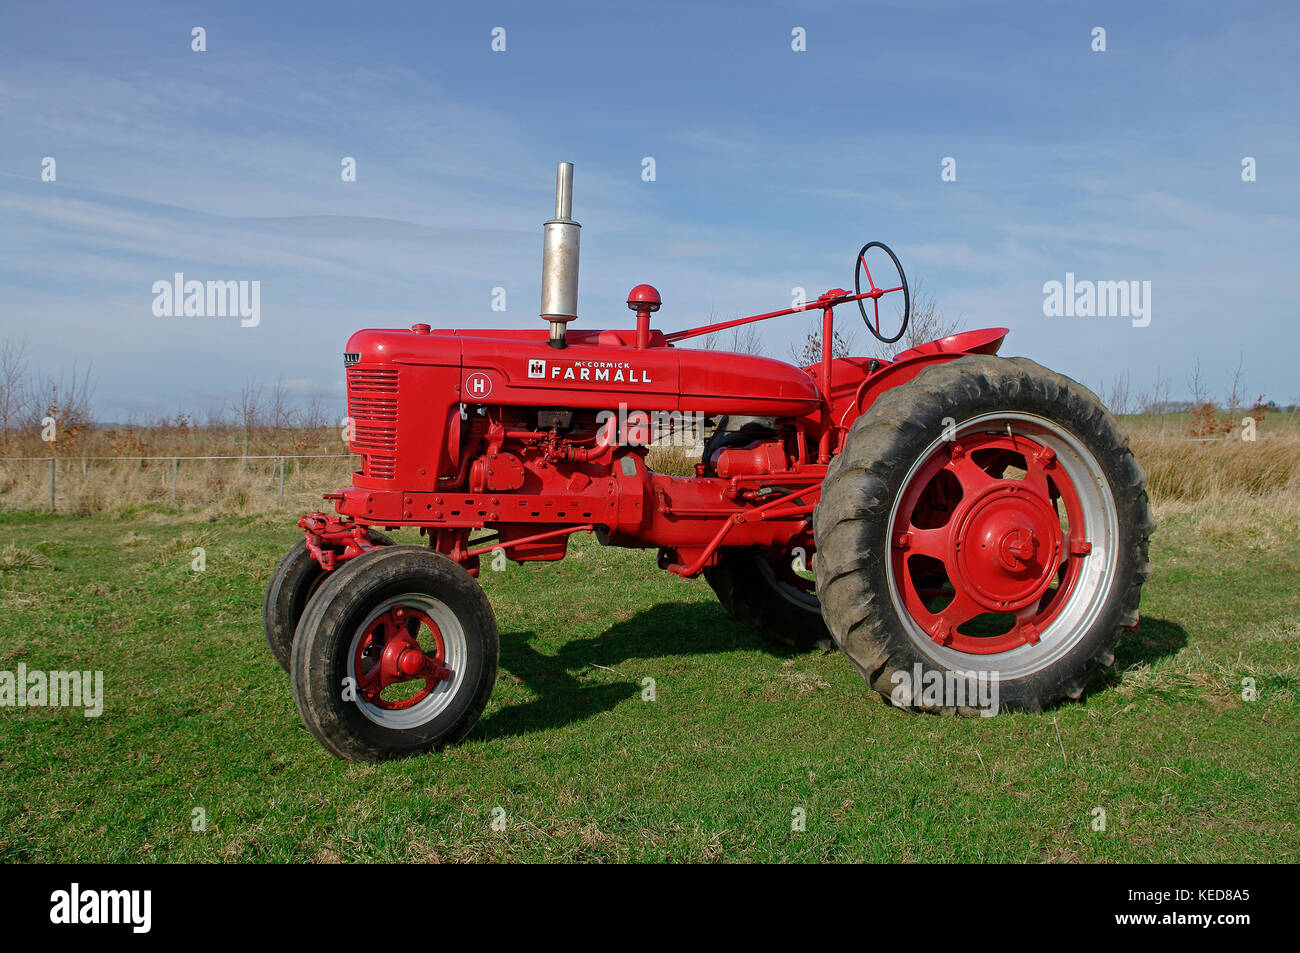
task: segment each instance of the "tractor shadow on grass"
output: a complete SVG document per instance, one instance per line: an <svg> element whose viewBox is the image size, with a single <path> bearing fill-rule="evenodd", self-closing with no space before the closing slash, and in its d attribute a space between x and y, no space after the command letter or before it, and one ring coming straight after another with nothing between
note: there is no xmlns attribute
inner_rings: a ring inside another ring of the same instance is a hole
<svg viewBox="0 0 1300 953"><path fill-rule="evenodd" d="M768 645L718 606L697 602L664 603L643 610L630 619L614 624L596 637L569 641L554 656L541 653L532 644L537 638L534 632L509 632L501 634L499 678L517 679L540 697L494 711L480 721L469 737L483 740L520 735L557 728L598 715L641 693L641 679L647 675L663 675L662 665L652 672L628 664L643 659L713 654L729 651L763 648L781 656L793 652ZM590 681L592 667L599 670L601 681ZM611 683L604 676L618 680Z"/></svg>
<svg viewBox="0 0 1300 953"><path fill-rule="evenodd" d="M1121 684L1129 671L1136 668L1153 664L1162 658L1176 656L1188 643L1188 635L1185 629L1175 621L1142 615L1138 631L1123 633L1116 648L1114 665L1104 670L1092 683L1089 694L1093 694L1114 688Z"/></svg>
<svg viewBox="0 0 1300 953"><path fill-rule="evenodd" d="M543 654L534 647L535 632L511 632L501 634L500 677L519 680L540 697L497 710L479 722L470 738L489 740L558 728L607 712L641 692L641 678L650 672L628 664L644 659L711 654L759 648L780 656L795 655L795 651L766 643L716 605L697 602L661 603L609 628L596 637L569 641L554 655ZM1099 675L1090 687L1089 694L1104 692L1121 684L1129 671L1179 653L1188 643L1187 631L1177 622L1154 617L1143 617L1138 632L1124 633L1117 646L1115 664ZM618 681L592 682L581 677L594 667L606 671Z"/></svg>

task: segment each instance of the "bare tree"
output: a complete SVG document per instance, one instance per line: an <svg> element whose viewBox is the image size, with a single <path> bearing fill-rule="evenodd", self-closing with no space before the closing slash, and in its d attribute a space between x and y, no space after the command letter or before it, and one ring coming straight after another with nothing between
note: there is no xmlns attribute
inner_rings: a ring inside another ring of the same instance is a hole
<svg viewBox="0 0 1300 953"><path fill-rule="evenodd" d="M300 419L300 425L307 430L319 430L330 426L331 420L318 395L312 395L302 413Z"/></svg>
<svg viewBox="0 0 1300 953"><path fill-rule="evenodd" d="M290 397L281 375L272 389L267 408L268 423L272 429L275 449L279 450L282 435L294 426L297 415L297 411Z"/></svg>
<svg viewBox="0 0 1300 953"><path fill-rule="evenodd" d="M205 412L204 419L204 426L210 430L219 430L227 428L231 425L227 409L224 405L210 405Z"/></svg>
<svg viewBox="0 0 1300 953"><path fill-rule="evenodd" d="M249 380L243 384L235 410L243 433L244 457L248 455L250 441L253 430L259 426L263 417L262 386Z"/></svg>
<svg viewBox="0 0 1300 953"><path fill-rule="evenodd" d="M703 350L721 350L721 340L720 333L716 332L695 339L694 347ZM711 304L708 316L704 323L705 326L719 322L719 314L715 305Z"/></svg>
<svg viewBox="0 0 1300 953"><path fill-rule="evenodd" d="M757 355L764 355L766 351L763 334L759 326L759 321L704 335L697 339L697 348L705 350L715 350ZM706 324L720 323L721 318L715 307L711 307ZM741 318L744 315L736 314L730 320Z"/></svg>
<svg viewBox="0 0 1300 953"><path fill-rule="evenodd" d="M789 351L794 362L803 368L822 361L821 319L819 315L809 326L802 342L791 345ZM855 345L853 332L836 328L832 334L831 349L833 358L843 358L851 356Z"/></svg>
<svg viewBox="0 0 1300 953"><path fill-rule="evenodd" d="M1129 371L1115 375L1108 389L1103 381L1099 388L1098 394L1103 404L1113 415L1127 415L1133 412L1133 403L1130 392L1131 382Z"/></svg>
<svg viewBox="0 0 1300 953"><path fill-rule="evenodd" d="M1191 394L1193 405L1198 407L1209 403L1209 392L1201 371L1199 357L1195 362L1192 372L1186 380Z"/></svg>
<svg viewBox="0 0 1300 953"><path fill-rule="evenodd" d="M737 326L729 329L727 341L725 349L732 352L756 355L762 355L766 352L762 333L759 327L759 321L749 324Z"/></svg>
<svg viewBox="0 0 1300 953"><path fill-rule="evenodd" d="M18 428L30 415L32 396L26 356L26 341L5 339L0 348L0 454L8 454L10 444L10 432Z"/></svg>
<svg viewBox="0 0 1300 953"><path fill-rule="evenodd" d="M49 447L57 453L70 447L94 425L91 401L94 388L89 367L79 375L75 362L67 379L61 371L58 376L48 375L35 387L33 398L29 403L28 428L34 432L43 430L52 422L54 438Z"/></svg>
<svg viewBox="0 0 1300 953"><path fill-rule="evenodd" d="M1161 369L1157 368L1155 380L1151 391L1142 393L1135 398L1135 407L1137 412L1143 414L1163 414L1168 412L1170 381L1163 376Z"/></svg>
<svg viewBox="0 0 1300 953"><path fill-rule="evenodd" d="M1227 395L1226 408L1229 417L1235 419L1237 412L1241 407L1245 396L1242 390L1242 383L1244 364L1244 354L1239 351L1239 360L1232 376L1231 388Z"/></svg>

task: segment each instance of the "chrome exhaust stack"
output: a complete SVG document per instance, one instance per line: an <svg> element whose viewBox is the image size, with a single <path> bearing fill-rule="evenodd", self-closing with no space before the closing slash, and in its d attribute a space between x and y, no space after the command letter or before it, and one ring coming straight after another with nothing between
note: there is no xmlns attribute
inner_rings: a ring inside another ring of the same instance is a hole
<svg viewBox="0 0 1300 953"><path fill-rule="evenodd" d="M572 208L573 163L560 162L557 169L555 217L544 224L544 239L540 317L550 324L549 346L563 349L566 345L566 324L577 316L577 301L580 231L581 226L571 218Z"/></svg>

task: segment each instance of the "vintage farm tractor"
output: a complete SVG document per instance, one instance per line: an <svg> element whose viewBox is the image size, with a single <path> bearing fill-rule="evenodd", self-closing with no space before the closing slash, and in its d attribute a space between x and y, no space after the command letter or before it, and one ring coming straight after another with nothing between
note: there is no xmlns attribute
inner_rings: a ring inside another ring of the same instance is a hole
<svg viewBox="0 0 1300 953"><path fill-rule="evenodd" d="M299 520L306 537L281 560L268 587L263 617L271 650L291 676L302 721L328 750L347 759L371 759L426 750L462 739L484 710L497 673L498 633L491 607L476 579L483 556L526 562L560 560L573 533L593 532L602 544L657 549L659 567L687 578L703 573L726 609L765 639L802 649L833 638L871 686L902 707L971 713L970 699L922 692L912 673L993 677L1001 710L1033 710L1081 695L1096 667L1110 664L1121 629L1135 626L1151 530L1143 474L1114 421L1089 389L1023 358L996 357L1007 329L971 330L904 350L891 360L833 356L833 310L856 301L870 332L885 343L900 340L911 314L907 283L894 252L873 241L856 256L854 293L837 288L791 308L668 334L651 326L661 298L649 284L632 289L633 328L567 330L577 313L579 225L571 219L572 165L559 165L555 219L545 223L541 315L550 330L431 329L363 330L350 337L345 354L351 449L363 460L349 487L330 495L336 514L313 513ZM701 335L809 310L821 312L821 360L806 368L758 356L678 347ZM670 428L704 419L712 431L692 475L674 477L649 468L646 432L666 416ZM397 545L378 528L419 527L428 546ZM881 303L895 302L899 327L881 329Z"/></svg>

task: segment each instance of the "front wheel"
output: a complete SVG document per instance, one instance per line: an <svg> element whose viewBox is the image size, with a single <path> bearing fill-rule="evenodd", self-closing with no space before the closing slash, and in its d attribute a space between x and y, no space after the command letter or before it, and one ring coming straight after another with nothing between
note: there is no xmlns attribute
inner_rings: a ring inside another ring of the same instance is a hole
<svg viewBox="0 0 1300 953"><path fill-rule="evenodd" d="M497 673L499 644L495 618L484 592L461 566L439 553L418 546L392 546L351 561L332 573L310 602L300 622L293 649L292 678L295 699L303 723L328 751L346 760L369 761L427 751L462 739L471 729L487 704Z"/></svg>
<svg viewBox="0 0 1300 953"><path fill-rule="evenodd" d="M1153 529L1141 470L1112 418L1089 390L1026 359L972 355L927 369L910 382L886 393L855 422L827 475L814 519L817 590L830 631L872 687L901 707L946 711L1035 710L1081 696L1096 667L1110 664L1121 629L1135 624L1142 583L1149 577L1148 538Z"/></svg>
<svg viewBox="0 0 1300 953"><path fill-rule="evenodd" d="M307 549L305 540L300 540L282 558L272 574L264 599L263 614L265 636L272 655L285 671L289 672L295 631L309 600L324 582L328 574ZM368 529L367 538L376 547L393 545L394 541L386 535L374 529Z"/></svg>

